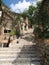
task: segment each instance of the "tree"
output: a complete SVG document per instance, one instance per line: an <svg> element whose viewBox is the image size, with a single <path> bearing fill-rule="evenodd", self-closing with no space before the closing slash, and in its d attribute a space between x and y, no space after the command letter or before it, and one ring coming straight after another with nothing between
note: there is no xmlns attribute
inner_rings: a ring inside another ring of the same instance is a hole
<svg viewBox="0 0 49 65"><path fill-rule="evenodd" d="M29 25L30 23L30 27L32 27L33 23L34 25L33 18L35 7L32 5L30 5L28 10L25 10L22 14L21 12L22 17L23 15L24 21L27 16L30 21Z"/></svg>
<svg viewBox="0 0 49 65"><path fill-rule="evenodd" d="M0 5L1 7L2 0L0 0Z"/></svg>
<svg viewBox="0 0 49 65"><path fill-rule="evenodd" d="M38 25L40 20L39 17L39 11L41 7L41 2L37 2L37 7L35 9L33 18L34 24L37 24Z"/></svg>
<svg viewBox="0 0 49 65"><path fill-rule="evenodd" d="M26 18L28 15L28 10L26 10L22 13L21 14L24 19L26 19Z"/></svg>
<svg viewBox="0 0 49 65"><path fill-rule="evenodd" d="M48 6L49 2L48 0L43 1L45 0L43 0L42 3L38 3L37 6L38 10L37 8L37 14L36 12L37 16L35 15L37 20L38 26L41 25L42 27L42 29L43 33L42 33L44 38L49 37L49 30L48 32L49 26L49 14L48 16L49 8L49 4ZM48 5L47 3L48 1ZM47 1L47 2L46 3L46 1ZM40 33L40 35L41 35L41 34Z"/></svg>
<svg viewBox="0 0 49 65"><path fill-rule="evenodd" d="M36 8L32 5L30 6L29 7L28 11L28 15L30 22L30 26L31 28L34 23L33 16L34 16L34 12Z"/></svg>
<svg viewBox="0 0 49 65"><path fill-rule="evenodd" d="M28 14L32 16L33 12L34 14L35 7L32 5L30 5L28 10Z"/></svg>

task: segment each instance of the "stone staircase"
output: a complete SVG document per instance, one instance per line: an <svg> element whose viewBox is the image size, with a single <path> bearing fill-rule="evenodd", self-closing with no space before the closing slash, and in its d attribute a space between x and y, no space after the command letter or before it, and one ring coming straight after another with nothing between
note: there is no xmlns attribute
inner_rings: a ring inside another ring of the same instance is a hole
<svg viewBox="0 0 49 65"><path fill-rule="evenodd" d="M20 43L17 44L16 42L15 44L13 43L12 46L8 48L5 47L5 48L0 48L0 65L40 65L40 58L36 50L35 45L33 45L31 43L28 43L26 42L26 43L24 42L24 43L21 43L22 42L22 40L20 41ZM15 45L14 47L13 44ZM23 40L24 41L24 40ZM26 44L27 43L27 44Z"/></svg>

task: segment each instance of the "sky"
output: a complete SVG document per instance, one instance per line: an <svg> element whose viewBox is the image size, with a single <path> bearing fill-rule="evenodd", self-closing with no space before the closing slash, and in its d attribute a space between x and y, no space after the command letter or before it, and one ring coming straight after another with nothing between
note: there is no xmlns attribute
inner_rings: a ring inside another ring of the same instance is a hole
<svg viewBox="0 0 49 65"><path fill-rule="evenodd" d="M42 1L40 0L3 0L4 3L9 7L11 11L18 13L22 13L23 11L28 9L30 5L32 5L36 7L37 5L36 6L37 2Z"/></svg>

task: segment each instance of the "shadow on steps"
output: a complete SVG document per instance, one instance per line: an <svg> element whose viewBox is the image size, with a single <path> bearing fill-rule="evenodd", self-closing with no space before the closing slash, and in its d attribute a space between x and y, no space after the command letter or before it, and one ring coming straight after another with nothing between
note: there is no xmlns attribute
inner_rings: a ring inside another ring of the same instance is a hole
<svg viewBox="0 0 49 65"><path fill-rule="evenodd" d="M39 64L38 65L40 64L40 59L36 50L36 46L34 45L24 45L21 50L18 54L16 58L12 63L13 64L18 65L16 64L20 65L18 64L22 65L23 64L24 65L29 64L30 65L32 63L36 65L38 64L35 64L39 62Z"/></svg>

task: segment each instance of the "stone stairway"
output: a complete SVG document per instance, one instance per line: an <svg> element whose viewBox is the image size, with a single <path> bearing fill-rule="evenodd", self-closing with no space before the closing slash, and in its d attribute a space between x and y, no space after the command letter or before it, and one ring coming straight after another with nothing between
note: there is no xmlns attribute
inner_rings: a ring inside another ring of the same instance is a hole
<svg viewBox="0 0 49 65"><path fill-rule="evenodd" d="M32 45L32 43L29 43L25 41L25 43L23 39L22 41L21 39L20 43L17 44L16 42L15 45L14 43L8 48L4 47L6 48L0 48L0 65L40 65L40 58L36 50L35 45ZM21 42L23 41L24 43ZM14 44L15 46L13 46Z"/></svg>

